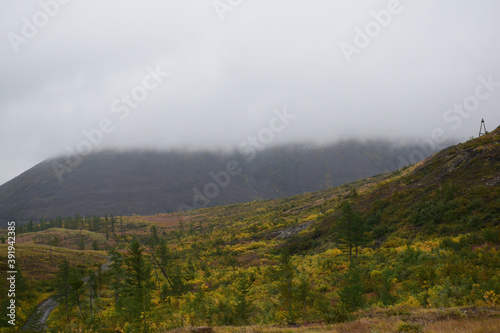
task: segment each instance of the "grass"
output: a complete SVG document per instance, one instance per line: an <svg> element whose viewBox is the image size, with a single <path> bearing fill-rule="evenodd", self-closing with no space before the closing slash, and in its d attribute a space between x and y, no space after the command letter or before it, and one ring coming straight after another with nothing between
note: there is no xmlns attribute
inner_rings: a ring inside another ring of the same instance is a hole
<svg viewBox="0 0 500 333"><path fill-rule="evenodd" d="M500 317L497 316L492 318L487 317L475 319L440 319L434 318L422 323L408 322L404 322L396 317L388 318L361 318L351 322L327 325L319 324L313 324L296 327L254 326L236 327L232 326L220 327L214 327L214 332L219 333L305 333L327 332L348 333L394 333L419 332L426 333L447 333L451 332L462 333L495 333L500 331ZM192 332L192 328L184 328L170 331L171 332L182 333Z"/></svg>
<svg viewBox="0 0 500 333"><path fill-rule="evenodd" d="M95 241L100 248L109 247L115 245L116 242L112 239L106 240L105 235L101 233L93 232L86 230L75 230L59 228L49 228L49 229L37 232L33 232L21 234L18 235L16 242L18 245L27 244L38 244L78 250L80 245L80 240L83 239L85 245L85 249L92 249L92 245Z"/></svg>
<svg viewBox="0 0 500 333"><path fill-rule="evenodd" d="M87 268L94 267L95 264L101 264L105 262L106 253L98 251L81 251L57 247L53 247L41 244L16 244L16 264L22 271L25 278L27 279L28 283L48 281L53 279L57 270L57 264L64 259L68 260L71 266L83 268ZM8 246L7 244L0 244L0 259L2 263L7 261L6 257Z"/></svg>

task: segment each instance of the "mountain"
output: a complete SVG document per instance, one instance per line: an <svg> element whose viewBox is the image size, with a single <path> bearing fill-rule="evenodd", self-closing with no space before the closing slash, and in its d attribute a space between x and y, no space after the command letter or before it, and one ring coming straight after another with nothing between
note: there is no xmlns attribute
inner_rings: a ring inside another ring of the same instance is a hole
<svg viewBox="0 0 500 333"><path fill-rule="evenodd" d="M500 239L500 127L489 134L445 149L411 166L322 190L273 200L263 200L166 214L126 216L110 222L107 218L59 219L37 225L19 225L16 246L19 264L36 296L55 293L52 281L57 277L55 261L66 257L75 273L93 265L92 261L101 265L107 253L117 267L102 283L97 297L81 292L81 303L70 305L68 318L62 306L50 315L48 325L53 331L73 331L88 325L81 313L90 313L92 298L100 299L101 312L107 320L99 321L94 328L103 331L137 327L146 321L159 332L181 327L251 325L302 325L295 333L318 324L318 332L342 331L361 332L382 330L393 332L438 332L464 330L468 332L497 332L500 325L498 309L500 281L500 259L498 252ZM155 282L145 289L153 304L144 316L132 318L128 312L116 311L124 303L110 301L118 282L125 283L121 264L132 258L134 244L143 257L163 268L159 274L146 273L142 276ZM15 291L22 307L34 306L41 298ZM7 239L7 230L0 230L0 239ZM4 268L0 273L7 272L7 259L3 258ZM8 244L0 244L0 250L7 252Z"/></svg>
<svg viewBox="0 0 500 333"><path fill-rule="evenodd" d="M311 192L354 181L366 177L398 169L403 161L416 152L424 157L424 149L415 144L397 144L382 140L362 141L351 140L324 147L305 145L286 145L260 150L256 149L229 153L201 152L156 152L146 151L120 152L110 151L95 153L78 161L75 157L69 160L65 157L44 161L0 187L0 221L3 225L8 219L20 222L78 214L146 215L258 200L280 198L306 192Z"/></svg>
<svg viewBox="0 0 500 333"><path fill-rule="evenodd" d="M160 233L172 231L173 225L181 220L185 227L190 225L200 237L192 242L203 249L203 238L215 237L209 233L221 233L226 243L241 247L250 246L252 242L266 242L266 247L288 248L290 254L304 255L321 253L339 245L339 238L336 229L343 216L342 203L349 202L353 211L358 212L366 223L368 241L365 246L375 249L399 247L416 242L425 242L435 238L454 237L454 243L462 236L464 245L490 243L494 248L498 248L500 233L500 126L497 129L479 138L448 147L417 163L399 170L358 180L351 183L314 192L278 199L197 210L182 213L140 217L134 218L145 226L156 224ZM478 232L483 238L467 238L462 235ZM261 261L265 257L266 251L259 251ZM258 263L259 256L247 256ZM238 253L242 258L246 254Z"/></svg>

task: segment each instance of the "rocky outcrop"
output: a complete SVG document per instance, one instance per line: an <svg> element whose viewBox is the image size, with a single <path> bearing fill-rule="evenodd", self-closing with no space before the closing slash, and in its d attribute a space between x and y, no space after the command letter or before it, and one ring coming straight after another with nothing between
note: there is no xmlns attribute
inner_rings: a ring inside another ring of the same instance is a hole
<svg viewBox="0 0 500 333"><path fill-rule="evenodd" d="M286 239L292 237L296 235L300 232L308 228L313 222L314 221L308 221L301 224L294 226L278 231L276 237L280 239Z"/></svg>

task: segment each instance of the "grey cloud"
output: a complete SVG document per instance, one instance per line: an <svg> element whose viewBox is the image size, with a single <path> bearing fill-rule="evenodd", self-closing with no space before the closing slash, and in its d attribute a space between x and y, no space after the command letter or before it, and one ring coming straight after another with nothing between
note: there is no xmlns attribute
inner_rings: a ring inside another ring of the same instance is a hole
<svg viewBox="0 0 500 333"><path fill-rule="evenodd" d="M346 137L430 137L433 129L442 128L448 136L463 140L477 134L480 119L484 117L490 130L500 124L500 88L486 100L455 130L442 118L445 111L474 92L479 77L491 75L500 82L500 19L500 3L494 0L466 1L400 1L403 11L392 18L390 24L348 63L339 47L342 42L353 44L356 27L362 28L373 19L371 12L386 9L390 1L272 1L259 0L242 2L220 20L211 1L72 1L61 7L59 13L15 54L7 37L10 32L20 34L23 17L31 18L40 8L39 2L3 2L0 6L0 62L3 66L0 78L0 183L5 182L43 159L65 153L67 146L75 147L84 137L81 131L95 129L103 118L111 118L117 128L105 136L100 148L231 148L266 126L275 107L287 107L298 119L276 138L276 143L304 141L323 143ZM111 110L112 102L142 82L147 65L153 67L158 64L171 75L122 121Z"/></svg>

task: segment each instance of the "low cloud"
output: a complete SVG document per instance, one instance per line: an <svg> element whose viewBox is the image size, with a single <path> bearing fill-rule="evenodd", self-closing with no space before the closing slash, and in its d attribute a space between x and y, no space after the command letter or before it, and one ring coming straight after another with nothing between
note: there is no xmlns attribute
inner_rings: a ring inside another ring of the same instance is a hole
<svg viewBox="0 0 500 333"><path fill-rule="evenodd" d="M500 123L500 89L495 91L461 122L447 122L443 115L474 92L480 76L500 83L500 44L500 24L496 15L500 10L499 1L459 2L454 1L426 2L398 1L398 10L378 33L373 32L369 43L347 61L341 47L342 43L354 44L358 28L363 30L371 21L378 22L374 14L390 9L392 1L362 1L354 3L343 1L221 1L232 8L221 12L213 2L197 0L171 2L76 1L42 0L26 2L4 2L0 6L0 61L4 66L0 80L0 183L7 181L44 159L65 154L68 146L74 147L85 138L85 132L99 127L103 119L112 119L115 129L103 137L101 148L150 148L231 149L269 123L274 108L285 106L298 117L277 139L276 143L293 142L328 143L342 138L399 137L431 138L434 130L440 127L448 137L464 140L477 134L482 117L490 131ZM170 75L122 120L113 110L113 102L142 83L147 67L161 66ZM12 41L15 34L24 40L19 44Z"/></svg>

